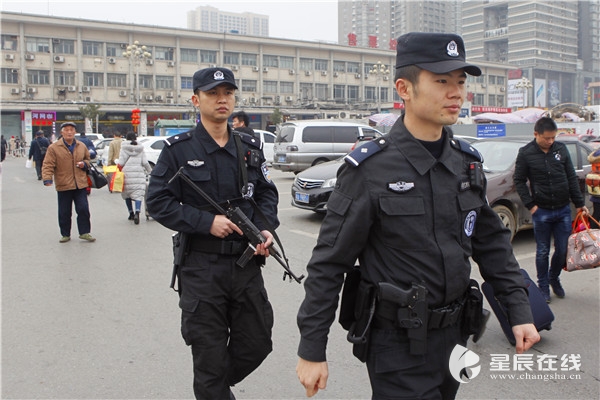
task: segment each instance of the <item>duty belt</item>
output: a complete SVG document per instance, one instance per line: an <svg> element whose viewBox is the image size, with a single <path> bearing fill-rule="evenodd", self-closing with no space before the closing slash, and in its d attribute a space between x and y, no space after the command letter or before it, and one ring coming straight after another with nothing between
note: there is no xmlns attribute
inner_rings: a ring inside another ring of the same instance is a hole
<svg viewBox="0 0 600 400"><path fill-rule="evenodd" d="M189 250L194 251L224 255L239 255L243 253L248 246L248 242L243 240L238 240L234 241L228 240L214 240L198 237L192 237L190 241Z"/></svg>
<svg viewBox="0 0 600 400"><path fill-rule="evenodd" d="M438 329L447 327L455 324L460 321L463 302L456 301L447 306L435 309L429 309L428 314L427 329ZM378 304L375 314L375 326L382 329L387 329L410 328L410 326L405 326L402 321L397 320L399 306L390 302L384 301Z"/></svg>

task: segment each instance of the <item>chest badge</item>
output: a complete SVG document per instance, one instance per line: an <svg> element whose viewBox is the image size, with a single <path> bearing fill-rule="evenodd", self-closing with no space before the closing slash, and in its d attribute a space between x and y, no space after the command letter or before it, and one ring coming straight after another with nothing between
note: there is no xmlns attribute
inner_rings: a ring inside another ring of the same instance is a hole
<svg viewBox="0 0 600 400"><path fill-rule="evenodd" d="M196 160L191 160L186 163L192 167L200 167L204 165L204 161Z"/></svg>
<svg viewBox="0 0 600 400"><path fill-rule="evenodd" d="M388 189L394 192L400 193L404 193L409 191L413 189L415 185L414 184L413 182L409 182L399 181L397 182L388 184Z"/></svg>

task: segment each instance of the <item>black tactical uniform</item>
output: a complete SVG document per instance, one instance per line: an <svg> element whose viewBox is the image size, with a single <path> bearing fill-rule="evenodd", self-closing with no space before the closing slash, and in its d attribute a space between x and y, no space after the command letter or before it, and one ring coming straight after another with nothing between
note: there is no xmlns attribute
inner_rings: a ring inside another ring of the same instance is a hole
<svg viewBox="0 0 600 400"><path fill-rule="evenodd" d="M242 180L239 169L237 147L230 128L228 144L221 148L200 123L195 130L169 138L152 172L148 192L147 205L151 216L169 229L190 235L186 255L179 268L180 307L182 311L182 334L186 343L191 346L194 362L194 390L197 398L212 399L230 399L230 386L239 382L256 368L272 350L271 331L273 324L273 312L267 297L261 272L265 257L255 257L243 268L235 264L247 246L247 240L234 232L225 241L209 234L216 210L181 178L176 178L169 182L179 169L214 200L225 207L228 201L240 207L255 225L261 230L278 227L277 211L278 195L275 185L270 181L259 141L248 135L241 133L244 156L251 153L246 162L249 193L269 222L258 216L250 201L241 197Z"/></svg>
<svg viewBox="0 0 600 400"><path fill-rule="evenodd" d="M424 285L428 292L426 299L429 310L438 309L438 315L455 310L467 290L470 280L470 256L479 264L482 277L492 284L501 301L507 302L512 325L532 322L526 289L509 241L510 232L503 227L497 215L485 201L481 188L472 187L469 172L469 163L478 161L478 153L465 143L452 140L447 130L442 137L441 154L437 159L405 128L402 117L387 135L352 152L339 172L336 187L328 202L328 212L323 222L317 244L307 268L308 276L305 283L306 297L297 315L301 336L298 355L305 360L318 362L326 360L327 333L333 321L344 276L359 261L363 281L373 284L386 282L407 290L415 283ZM429 321L425 354L411 354L407 331L379 318L376 312L371 331L367 362L374 398L417 398L439 398L441 390L441 398L453 398L459 384L446 372L440 371L440 365L448 365L450 353L455 344L465 345L467 337L461 330L459 319Z"/></svg>

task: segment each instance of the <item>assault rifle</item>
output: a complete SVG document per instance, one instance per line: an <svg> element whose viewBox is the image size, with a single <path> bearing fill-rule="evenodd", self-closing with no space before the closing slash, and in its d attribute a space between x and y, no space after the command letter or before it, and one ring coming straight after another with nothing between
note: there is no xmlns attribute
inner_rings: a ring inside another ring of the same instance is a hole
<svg viewBox="0 0 600 400"><path fill-rule="evenodd" d="M183 165L169 181L169 184L178 177L182 178L193 189L207 201L220 213L224 215L236 225L237 225L249 241L248 247L236 263L243 268L252 257L256 251L256 246L266 243L266 238L261 232L250 220L239 207L235 207L228 203L227 209L224 208L215 201L182 172L184 168ZM283 277L284 281L288 277L300 283L305 275L297 276L290 270L288 259L283 257L277 250L272 243L268 248L269 252L273 257L285 270Z"/></svg>

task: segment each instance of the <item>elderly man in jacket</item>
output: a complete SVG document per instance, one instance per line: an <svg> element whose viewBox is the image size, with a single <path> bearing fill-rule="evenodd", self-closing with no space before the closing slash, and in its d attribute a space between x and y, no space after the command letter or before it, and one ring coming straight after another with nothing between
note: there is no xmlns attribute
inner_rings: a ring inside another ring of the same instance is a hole
<svg viewBox="0 0 600 400"><path fill-rule="evenodd" d="M48 147L42 170L42 178L45 186L51 186L54 182L58 197L59 224L61 235L60 243L65 243L70 240L72 208L74 202L77 215L77 223L80 239L90 242L97 240L90 235L91 227L89 207L86 190L88 186L87 171L90 165L90 155L85 143L75 140L76 126L73 122L66 122L61 125L61 138Z"/></svg>

